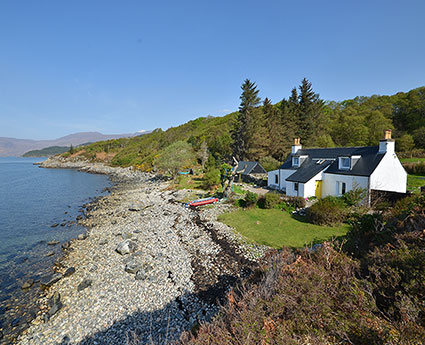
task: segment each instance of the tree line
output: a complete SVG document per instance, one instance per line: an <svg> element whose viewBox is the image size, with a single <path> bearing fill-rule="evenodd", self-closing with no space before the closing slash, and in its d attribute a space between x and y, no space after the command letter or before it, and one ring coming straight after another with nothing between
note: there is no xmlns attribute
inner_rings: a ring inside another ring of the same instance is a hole
<svg viewBox="0 0 425 345"><path fill-rule="evenodd" d="M246 78L241 87L242 92L240 97L241 101L238 113L231 132L232 144L232 154L239 160L263 160L267 158L282 161L289 154L294 137L300 137L303 145L309 147L360 146L377 145L386 129L392 129L396 139L398 151L410 151L414 149L425 149L425 87L412 90L407 93L400 92L392 96L357 97L353 99L340 102L326 102L313 90L312 83L304 77L298 87L294 87L288 97L275 104L267 97L262 100L259 96L260 91L256 83Z"/></svg>

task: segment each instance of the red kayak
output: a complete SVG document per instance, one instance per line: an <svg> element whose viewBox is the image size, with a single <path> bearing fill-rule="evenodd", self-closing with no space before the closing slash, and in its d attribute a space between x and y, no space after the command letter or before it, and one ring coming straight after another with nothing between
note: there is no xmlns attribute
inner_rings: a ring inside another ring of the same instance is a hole
<svg viewBox="0 0 425 345"><path fill-rule="evenodd" d="M212 197L203 199L195 200L186 204L186 207L192 206L193 207L205 205L215 203L219 201L218 198L217 198Z"/></svg>

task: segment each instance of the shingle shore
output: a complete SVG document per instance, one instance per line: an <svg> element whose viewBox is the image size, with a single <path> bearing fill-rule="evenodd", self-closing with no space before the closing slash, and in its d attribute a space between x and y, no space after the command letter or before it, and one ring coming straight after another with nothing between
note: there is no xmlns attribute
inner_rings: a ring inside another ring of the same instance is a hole
<svg viewBox="0 0 425 345"><path fill-rule="evenodd" d="M142 344L151 342L161 344L177 339L184 330L189 330L200 321L208 320L219 310L214 300L223 296L227 288L255 265L255 261L266 249L248 245L228 227L216 221L217 215L228 210L231 206L219 204L201 211L188 209L178 201L184 197L185 191L168 190L169 183L158 179L153 176L132 170L82 162L63 162L51 159L44 163L44 167L69 168L78 168L84 171L109 174L119 182L112 193L94 204L83 223L88 229L87 235L73 241L58 270L62 275L70 268L75 268L75 272L63 277L49 289L44 299L40 300L42 310L29 329L20 337L19 344L127 344L135 339ZM60 294L59 307L52 311L53 295L57 299ZM48 319L49 311L52 316Z"/></svg>

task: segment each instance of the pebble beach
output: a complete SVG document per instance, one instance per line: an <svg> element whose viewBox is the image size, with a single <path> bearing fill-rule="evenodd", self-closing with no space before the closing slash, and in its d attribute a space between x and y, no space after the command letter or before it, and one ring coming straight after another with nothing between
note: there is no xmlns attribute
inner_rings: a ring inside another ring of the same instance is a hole
<svg viewBox="0 0 425 345"><path fill-rule="evenodd" d="M113 168L102 164L62 161L55 159L49 159L41 165L46 168L71 168L93 173L108 174L115 183L111 194L98 200L87 208L86 218L79 220L87 229L86 233L67 243L61 244L65 255L55 264L55 273L44 282L45 292L38 302L40 311L16 342L23 345L71 344L165 344L177 341L184 331L189 331L202 322L209 321L217 312L229 288L255 268L257 259L263 255L267 248L250 245L229 227L217 221L217 215L232 209L231 205L221 203L199 209L186 208L182 201L190 191L184 190L177 191L170 188L170 182L152 175L126 168Z"/></svg>

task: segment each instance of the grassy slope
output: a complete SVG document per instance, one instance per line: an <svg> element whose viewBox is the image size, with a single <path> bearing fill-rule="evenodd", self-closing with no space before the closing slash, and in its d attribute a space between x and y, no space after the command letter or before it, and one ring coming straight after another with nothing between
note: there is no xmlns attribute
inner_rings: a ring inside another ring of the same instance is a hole
<svg viewBox="0 0 425 345"><path fill-rule="evenodd" d="M407 180L407 190L413 192L418 191L421 186L425 186L425 176L408 175Z"/></svg>
<svg viewBox="0 0 425 345"><path fill-rule="evenodd" d="M282 246L295 247L302 247L309 244L331 239L333 237L337 237L344 236L349 229L348 225L343 225L336 227L317 226L306 222L301 218L296 219L286 212L275 209L268 210L256 208L244 209L226 214L220 216L219 220L233 227L240 233L250 240L258 243L267 245L276 248L281 248Z"/></svg>
<svg viewBox="0 0 425 345"><path fill-rule="evenodd" d="M148 134L133 138L127 138L98 142L87 146L82 156L89 159L96 160L96 153L102 152L113 153L117 153L110 163L117 166L138 166L145 170L149 171L152 167L152 162L157 156L161 154L162 150L174 142L182 140L186 141L190 139L197 143L205 139L209 146L217 139L223 136L229 135L235 113L221 117L202 117L179 126L170 128L165 131L158 129Z"/></svg>
<svg viewBox="0 0 425 345"><path fill-rule="evenodd" d="M425 162L425 158L418 158L412 157L414 158L402 158L399 160L403 163L414 163Z"/></svg>

